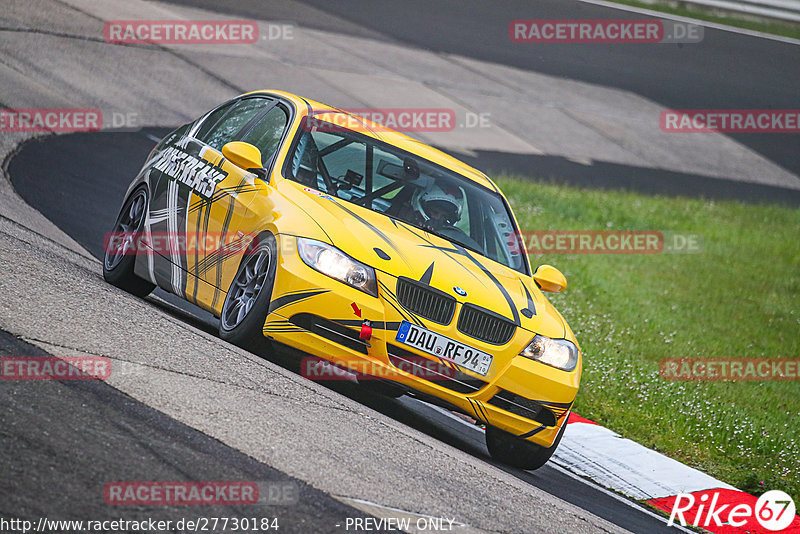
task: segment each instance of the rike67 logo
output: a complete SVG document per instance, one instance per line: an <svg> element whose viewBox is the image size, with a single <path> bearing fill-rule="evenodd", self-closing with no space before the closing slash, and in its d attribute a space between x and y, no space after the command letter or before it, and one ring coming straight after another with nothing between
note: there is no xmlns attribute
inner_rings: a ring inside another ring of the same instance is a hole
<svg viewBox="0 0 800 534"><path fill-rule="evenodd" d="M698 527L718 534L787 532L800 533L800 519L796 514L795 504L792 498L783 491L775 490L768 491L758 498L746 493L735 490L715 489L691 493L682 493L672 497L651 501L655 506L670 511L668 526L672 526L678 523L684 527L689 526Z"/></svg>

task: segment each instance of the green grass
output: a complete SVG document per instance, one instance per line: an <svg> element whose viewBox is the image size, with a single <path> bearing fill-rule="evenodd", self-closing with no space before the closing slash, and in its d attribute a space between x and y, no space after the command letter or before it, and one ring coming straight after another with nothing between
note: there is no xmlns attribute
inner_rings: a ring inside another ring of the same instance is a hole
<svg viewBox="0 0 800 534"><path fill-rule="evenodd" d="M497 181L510 200L522 230L651 230L693 232L703 235L703 250L694 254L607 255L531 255L531 265L550 263L564 272L569 284L566 292L549 297L574 330L584 353L584 373L575 411L630 438L753 494L780 488L796 498L800 496L800 382L669 382L659 377L659 360L671 357L800 357L800 209L725 201L645 196L629 192L588 190L538 183L505 176Z"/></svg>
<svg viewBox="0 0 800 534"><path fill-rule="evenodd" d="M773 22L765 20L754 20L745 16L723 15L700 7L690 8L674 6L667 3L649 3L636 0L611 0L617 3L692 18L771 34L800 39L800 26L791 23Z"/></svg>

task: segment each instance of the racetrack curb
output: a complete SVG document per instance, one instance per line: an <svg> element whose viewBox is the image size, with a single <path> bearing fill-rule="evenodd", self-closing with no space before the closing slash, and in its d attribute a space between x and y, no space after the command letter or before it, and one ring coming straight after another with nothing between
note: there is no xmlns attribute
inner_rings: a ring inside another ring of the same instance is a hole
<svg viewBox="0 0 800 534"><path fill-rule="evenodd" d="M690 494L695 497L693 506L684 514L688 518L703 517L702 507L707 506L715 494L720 494L717 501L720 506L727 504L746 504L753 509L758 498L673 459L622 436L586 418L570 412L568 426L561 443L551 461L572 472L589 478L603 486L645 503L669 515L679 495ZM728 525L718 526L712 520L704 529L715 534L751 533L755 531L747 525L739 528ZM800 533L800 516L796 515L794 521L781 533ZM771 532L759 528L756 532Z"/></svg>

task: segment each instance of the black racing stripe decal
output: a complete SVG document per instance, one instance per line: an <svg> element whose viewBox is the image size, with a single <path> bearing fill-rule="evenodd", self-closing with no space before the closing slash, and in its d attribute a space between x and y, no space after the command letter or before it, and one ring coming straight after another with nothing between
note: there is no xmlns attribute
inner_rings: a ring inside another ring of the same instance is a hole
<svg viewBox="0 0 800 534"><path fill-rule="evenodd" d="M325 289L323 290L316 290L302 291L293 293L285 294L275 299L270 303L269 312L270 313L295 302L313 297L325 293L330 292L330 290Z"/></svg>
<svg viewBox="0 0 800 534"><path fill-rule="evenodd" d="M217 186L214 191L211 197L204 200L208 200L212 203L232 192L236 193L253 192L258 191L258 188L244 181L240 181L237 185L231 186ZM213 169L217 169L222 171L222 164L226 161L224 157L220 160L218 164L213 164L203 157L202 159L211 165ZM202 201L196 201L189 205L189 211L195 211L202 208ZM203 198L199 194L198 197Z"/></svg>
<svg viewBox="0 0 800 534"><path fill-rule="evenodd" d="M418 325L423 327L425 326L417 316L408 310L406 312L400 309L401 305L392 291L382 282L378 281L379 285L385 293L384 300L389 304L405 319ZM396 301L397 305L394 305ZM408 315L405 313L408 312Z"/></svg>
<svg viewBox="0 0 800 534"><path fill-rule="evenodd" d="M210 217L213 205L215 201L212 195L212 198L205 202L205 213L201 212L199 215L202 215L203 222L202 225L202 235L204 236L208 235L208 229L210 221ZM216 294L217 288L215 286L214 291L215 296ZM208 282L208 281L204 276L204 281ZM198 215L198 220L198 222L200 218Z"/></svg>
<svg viewBox="0 0 800 534"><path fill-rule="evenodd" d="M201 263L196 270L196 274L201 276L206 274L213 269L218 269L227 260L233 257L241 255L238 247L237 248L225 250L224 252L214 252L207 256Z"/></svg>
<svg viewBox="0 0 800 534"><path fill-rule="evenodd" d="M248 247L244 244L246 236L242 235L241 237L220 247L206 255L206 257L196 265L195 273L201 275L205 274L213 268L218 265L234 256L240 255Z"/></svg>
<svg viewBox="0 0 800 534"><path fill-rule="evenodd" d="M573 404L572 402L568 403L561 403L542 401L535 401L553 411L557 418L561 418L565 413L569 411Z"/></svg>
<svg viewBox="0 0 800 534"><path fill-rule="evenodd" d="M192 292L192 301L197 305L197 295L199 288L199 274L197 273L197 269L199 261L199 247L195 247L194 258L194 267L195 273L194 284ZM203 208L207 206L210 211L210 203L198 195L197 195L200 200L200 212L197 216L196 220L195 237L200 236L200 229L203 212Z"/></svg>
<svg viewBox="0 0 800 534"><path fill-rule="evenodd" d="M408 312L409 314L408 316L403 310L409 311L401 308L398 302L397 306L391 299L386 299L386 302L390 304L394 309L404 317L407 321L412 322L419 326L423 327L425 326L417 316L412 313Z"/></svg>
<svg viewBox="0 0 800 534"><path fill-rule="evenodd" d="M571 402L567 403L563 403L547 401L538 401L539 400L535 401L537 402L544 405L549 407L569 409L572 405L573 403Z"/></svg>
<svg viewBox="0 0 800 534"><path fill-rule="evenodd" d="M499 282L490 271L464 248L457 244L453 243L454 249L438 246L433 243L410 228L405 225L406 229L418 237L429 243L428 248L432 248L444 252L459 264L460 262L447 253L454 253L466 257L481 269L500 291L508 303L514 318L513 322L518 326L520 326L519 313L512 299L505 288ZM471 274L470 270L464 269ZM478 278L473 275L474 278Z"/></svg>
<svg viewBox="0 0 800 534"><path fill-rule="evenodd" d="M381 230L359 215L337 201L332 203L337 206L349 214L368 228L377 235L399 255L408 266L408 263L400 250L396 246L394 242Z"/></svg>
<svg viewBox="0 0 800 534"><path fill-rule="evenodd" d="M488 414L484 409L480 401L466 398L470 404L478 420L483 421L486 425L490 424Z"/></svg>
<svg viewBox="0 0 800 534"><path fill-rule="evenodd" d="M364 320L362 319L332 319L332 321L343 326L348 327L359 327L363 324ZM375 321L370 323L373 329L383 329L383 321Z"/></svg>
<svg viewBox="0 0 800 534"><path fill-rule="evenodd" d="M229 195L229 200L227 204L227 208L223 225L220 234L221 243L226 241L230 223L231 222L236 201L235 197ZM221 294L220 286L222 285L222 263L217 263L215 267L216 277L216 281L215 288L212 300L212 308L215 308L218 300ZM246 184L245 176L242 176L237 187L241 187Z"/></svg>
<svg viewBox="0 0 800 534"><path fill-rule="evenodd" d="M305 332L306 330L286 320L273 320L275 321L270 321L265 324L262 331L266 333L282 333Z"/></svg>
<svg viewBox="0 0 800 534"><path fill-rule="evenodd" d="M463 368L458 364L452 361L448 360L442 358L437 356L441 361L443 363L447 366L453 369L462 373L463 374L468 374L465 372L465 368Z"/></svg>
<svg viewBox="0 0 800 534"><path fill-rule="evenodd" d="M534 315L536 315L536 311L535 304L524 282L520 278L520 282L525 292L527 301L527 307L521 310L522 315L529 319Z"/></svg>
<svg viewBox="0 0 800 534"><path fill-rule="evenodd" d="M243 193L256 192L260 191L260 188L254 186L246 181L244 181L239 184L234 186L228 187L222 187L217 189L224 193L229 194L235 193L239 194Z"/></svg>
<svg viewBox="0 0 800 534"><path fill-rule="evenodd" d="M524 439L532 436L540 432L546 428L545 425L540 425L539 427L535 428L530 431L520 435L517 437Z"/></svg>
<svg viewBox="0 0 800 534"><path fill-rule="evenodd" d="M457 369L452 362L441 357L437 357L441 364L449 368L453 369Z"/></svg>
<svg viewBox="0 0 800 534"><path fill-rule="evenodd" d="M434 268L435 262L432 262L420 279L420 282L426 285L430 285Z"/></svg>
<svg viewBox="0 0 800 534"><path fill-rule="evenodd" d="M401 322L397 321L383 322L385 321L371 321L371 325L373 329L384 330L390 331L399 329ZM360 327L363 323L363 319L335 319L333 321L343 326L350 327Z"/></svg>
<svg viewBox="0 0 800 534"><path fill-rule="evenodd" d="M473 263L481 269L484 273L495 285L500 292L501 292L509 306L513 316L513 321L518 327L520 324L520 319L519 312L512 298L506 289L489 270L465 249L459 245L455 245L457 249L459 249L465 257L469 258Z"/></svg>
<svg viewBox="0 0 800 534"><path fill-rule="evenodd" d="M404 229L425 242L429 245L421 245L426 248L432 248L444 252L446 256L447 256L456 263L460 265L461 263L459 260L450 254L451 253L459 254L459 250L445 247L441 247L435 244L424 236L418 233L410 226L401 221L400 224ZM483 281L477 277L469 270L465 269L466 272L476 280L484 285Z"/></svg>
<svg viewBox="0 0 800 534"><path fill-rule="evenodd" d="M483 418L481 414L477 408L476 408L473 400L469 398L465 399L470 403L470 407L471 407L475 415L477 420L482 421L483 421ZM484 423L486 422L485 420Z"/></svg>
<svg viewBox="0 0 800 534"><path fill-rule="evenodd" d="M178 186L178 203L176 207L177 228L183 235L184 242L188 242L188 220L189 216L188 211L184 208L189 205L192 193L191 189ZM188 256L184 253L179 253L179 266L182 272L188 272ZM179 280L183 299L188 296L187 280ZM182 274L179 278L185 278ZM183 194L185 191L185 199Z"/></svg>
<svg viewBox="0 0 800 534"><path fill-rule="evenodd" d="M489 418L488 413L485 409L485 408L481 402L481 401L476 400L473 402L475 402L481 411L484 415L486 423L489 424Z"/></svg>

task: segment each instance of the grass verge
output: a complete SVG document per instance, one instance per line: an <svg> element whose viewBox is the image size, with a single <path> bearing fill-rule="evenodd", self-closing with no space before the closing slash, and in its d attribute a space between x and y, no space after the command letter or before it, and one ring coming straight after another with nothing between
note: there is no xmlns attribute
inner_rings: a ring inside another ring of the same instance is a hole
<svg viewBox="0 0 800 534"><path fill-rule="evenodd" d="M708 11L701 8L690 8L658 3L653 4L636 0L610 0L616 3L627 5L700 20L781 36L800 39L800 26L789 23L783 23L779 21L772 22L765 20L754 20L749 18L730 15L723 15Z"/></svg>
<svg viewBox="0 0 800 534"><path fill-rule="evenodd" d="M800 490L800 382L667 382L659 376L660 359L679 357L800 357L800 209L725 201L645 196L629 192L588 190L528 181L503 175L496 180L510 200L522 230L654 230L698 233L703 236L702 251L692 254L570 254L531 255L531 265L552 264L564 272L569 284L566 292L549 297L574 330L584 352L584 373L575 411L634 440L753 494L778 488L798 498Z"/></svg>

